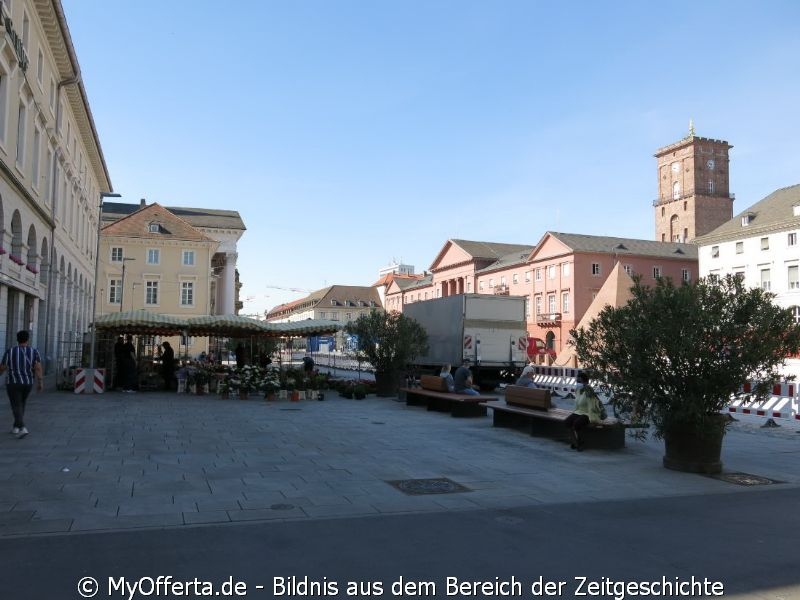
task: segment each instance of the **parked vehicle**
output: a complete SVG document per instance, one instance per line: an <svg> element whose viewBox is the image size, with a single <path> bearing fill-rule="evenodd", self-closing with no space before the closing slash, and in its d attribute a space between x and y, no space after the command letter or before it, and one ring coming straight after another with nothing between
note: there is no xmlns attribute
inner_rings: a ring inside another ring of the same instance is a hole
<svg viewBox="0 0 800 600"><path fill-rule="evenodd" d="M528 362L528 336L526 328L525 301L523 297L489 295L485 294L461 294L432 300L405 304L403 311L405 315L418 321L428 334L429 352L424 356L418 357L413 366L421 373L438 373L443 364L449 363L454 367L459 366L466 357L472 361L473 380L484 389L491 389L501 381L511 381L519 370Z"/></svg>
<svg viewBox="0 0 800 600"><path fill-rule="evenodd" d="M556 355L555 350L548 348L544 340L533 337L529 337L528 340L527 354L530 361L536 363L547 362L548 359L555 359Z"/></svg>

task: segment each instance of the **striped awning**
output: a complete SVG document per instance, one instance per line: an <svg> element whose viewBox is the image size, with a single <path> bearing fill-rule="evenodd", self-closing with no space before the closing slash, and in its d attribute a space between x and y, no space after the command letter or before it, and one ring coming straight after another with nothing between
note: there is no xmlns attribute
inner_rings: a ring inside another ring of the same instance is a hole
<svg viewBox="0 0 800 600"><path fill-rule="evenodd" d="M195 336L215 336L236 337L257 336L265 334L264 323L247 317L236 315L205 315L191 318L187 320L189 334Z"/></svg>
<svg viewBox="0 0 800 600"><path fill-rule="evenodd" d="M335 333L343 328L342 322L322 319L309 319L300 321L280 323L262 323L272 337L285 337L322 335Z"/></svg>
<svg viewBox="0 0 800 600"><path fill-rule="evenodd" d="M97 330L116 330L128 334L176 335L185 331L187 324L186 320L176 317L155 313L140 309L126 312L111 313L97 317L95 324Z"/></svg>

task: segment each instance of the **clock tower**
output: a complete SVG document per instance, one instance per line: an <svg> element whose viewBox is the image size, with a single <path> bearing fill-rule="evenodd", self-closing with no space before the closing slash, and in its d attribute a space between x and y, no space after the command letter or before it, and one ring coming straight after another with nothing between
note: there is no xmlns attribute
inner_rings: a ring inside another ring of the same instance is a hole
<svg viewBox="0 0 800 600"><path fill-rule="evenodd" d="M689 134L677 142L656 151L659 196L653 203L655 211L655 232L657 241L674 241L687 242L714 229L732 218L734 196L729 189L729 149L733 147L725 141L696 136L690 120Z"/></svg>

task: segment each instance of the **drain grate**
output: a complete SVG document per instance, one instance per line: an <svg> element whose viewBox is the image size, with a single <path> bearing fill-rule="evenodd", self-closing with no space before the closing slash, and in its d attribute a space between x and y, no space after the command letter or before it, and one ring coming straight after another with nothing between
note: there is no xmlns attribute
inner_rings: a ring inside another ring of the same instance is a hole
<svg viewBox="0 0 800 600"><path fill-rule="evenodd" d="M410 495L441 494L467 492L472 490L447 478L433 478L431 479L423 479L391 480L386 482L405 494Z"/></svg>
<svg viewBox="0 0 800 600"><path fill-rule="evenodd" d="M290 504L274 504L269 507L273 510L291 510L295 508L294 505Z"/></svg>
<svg viewBox="0 0 800 600"><path fill-rule="evenodd" d="M729 473L725 473L710 475L710 477L730 483L746 486L751 486L777 484L784 483L784 482L764 477L738 472L733 472Z"/></svg>

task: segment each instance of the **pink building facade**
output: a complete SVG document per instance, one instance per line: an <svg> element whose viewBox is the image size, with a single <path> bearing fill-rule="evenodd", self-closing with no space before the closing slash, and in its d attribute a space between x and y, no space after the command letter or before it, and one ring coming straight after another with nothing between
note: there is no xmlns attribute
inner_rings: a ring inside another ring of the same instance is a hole
<svg viewBox="0 0 800 600"><path fill-rule="evenodd" d="M536 246L531 246L448 240L423 278L417 281L395 280L386 291L385 309L402 311L405 304L461 293L480 293L522 296L526 298L527 328L530 336L540 338L557 353L566 347L570 331L580 320L618 261L629 275L639 275L644 283L654 283L659 277L669 277L674 281L690 281L698 277L697 247L690 244L547 232Z"/></svg>

